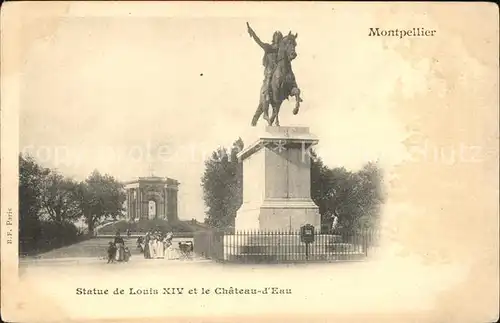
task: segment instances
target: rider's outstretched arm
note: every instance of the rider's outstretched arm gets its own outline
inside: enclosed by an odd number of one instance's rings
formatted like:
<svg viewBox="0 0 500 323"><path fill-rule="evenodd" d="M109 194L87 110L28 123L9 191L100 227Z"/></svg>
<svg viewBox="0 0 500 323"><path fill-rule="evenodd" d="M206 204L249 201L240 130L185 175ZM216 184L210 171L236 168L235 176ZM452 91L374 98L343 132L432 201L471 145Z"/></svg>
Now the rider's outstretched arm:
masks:
<svg viewBox="0 0 500 323"><path fill-rule="evenodd" d="M270 47L270 45L263 42L260 39L256 34L254 30L250 27L248 23L247 22L248 31L250 35L260 47L266 51L268 51Z"/></svg>

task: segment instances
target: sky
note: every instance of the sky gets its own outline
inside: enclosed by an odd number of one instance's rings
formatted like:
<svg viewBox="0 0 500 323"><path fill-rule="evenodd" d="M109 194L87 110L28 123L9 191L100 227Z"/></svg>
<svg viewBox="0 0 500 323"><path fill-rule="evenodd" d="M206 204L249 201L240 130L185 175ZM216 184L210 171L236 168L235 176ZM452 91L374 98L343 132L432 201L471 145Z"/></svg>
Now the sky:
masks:
<svg viewBox="0 0 500 323"><path fill-rule="evenodd" d="M376 10L368 11L347 7L341 11L326 11L313 17L309 13L268 16L249 15L190 17L87 16L45 19L51 30L30 42L26 49L21 77L20 150L32 155L42 163L78 180L85 179L94 168L124 181L151 174L174 178L181 183L179 194L179 218L203 220L205 208L200 183L206 157L219 146L228 146L239 137L249 141L255 130L249 124L257 105L259 92L263 76L262 51L248 35L245 24L248 20L262 40L270 41L274 30L297 33L297 58L293 62L293 68L304 100L299 116L291 115L295 100L284 101L280 116L281 125L305 125L320 139L316 150L329 167L343 167L355 171L367 162L377 160L385 167L391 167L403 161L406 152L403 143L409 132L391 112L396 108L391 98L397 85L407 97L424 90L427 66L413 66L390 48L391 41L368 37L368 31L376 19ZM262 120L257 128L265 127Z"/></svg>

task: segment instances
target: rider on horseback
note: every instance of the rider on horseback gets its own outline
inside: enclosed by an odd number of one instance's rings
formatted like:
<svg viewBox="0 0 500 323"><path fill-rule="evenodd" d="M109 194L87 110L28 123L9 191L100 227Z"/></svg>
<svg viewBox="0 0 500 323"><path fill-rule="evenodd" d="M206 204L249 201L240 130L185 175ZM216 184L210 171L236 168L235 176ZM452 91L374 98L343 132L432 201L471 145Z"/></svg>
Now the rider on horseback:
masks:
<svg viewBox="0 0 500 323"><path fill-rule="evenodd" d="M271 44L266 43L262 42L247 22L248 33L255 41L264 51L263 64L265 68L264 72L265 76L264 82L261 90L261 94L264 100L264 118L268 119L267 118L268 114L268 109L271 97L271 82L272 76L277 65L277 61L278 51L279 44L283 37L282 33L279 31L274 32L272 42Z"/></svg>

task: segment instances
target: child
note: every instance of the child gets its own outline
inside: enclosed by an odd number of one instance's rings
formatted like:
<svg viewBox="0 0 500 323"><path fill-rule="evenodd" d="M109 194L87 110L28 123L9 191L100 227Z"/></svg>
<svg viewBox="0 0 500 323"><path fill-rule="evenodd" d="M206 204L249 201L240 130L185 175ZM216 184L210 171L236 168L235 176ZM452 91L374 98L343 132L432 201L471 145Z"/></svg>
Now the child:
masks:
<svg viewBox="0 0 500 323"><path fill-rule="evenodd" d="M115 261L116 251L117 249L114 243L115 242L109 242L108 251L107 249L108 255L108 264L110 263L114 263Z"/></svg>
<svg viewBox="0 0 500 323"><path fill-rule="evenodd" d="M127 262L129 261L131 255L130 251L128 247L125 247L124 250L124 261Z"/></svg>

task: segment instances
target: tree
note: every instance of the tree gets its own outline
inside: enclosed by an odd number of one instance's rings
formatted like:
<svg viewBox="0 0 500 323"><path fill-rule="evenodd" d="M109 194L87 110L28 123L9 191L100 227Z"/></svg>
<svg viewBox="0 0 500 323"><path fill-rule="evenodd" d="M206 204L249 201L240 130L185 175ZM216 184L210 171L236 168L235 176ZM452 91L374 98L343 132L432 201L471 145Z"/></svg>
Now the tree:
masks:
<svg viewBox="0 0 500 323"><path fill-rule="evenodd" d="M49 170L38 165L32 157L19 155L19 239L21 251L32 249L36 243L41 234L41 221L40 216L42 207L43 185L44 177L49 174Z"/></svg>
<svg viewBox="0 0 500 323"><path fill-rule="evenodd" d="M321 224L328 227L333 215L339 216L339 209L342 203L341 199L346 190L345 188L347 183L345 179L349 176L349 172L342 168L331 169L325 165L313 150L311 156L311 197L315 203L319 207L319 211L321 216Z"/></svg>
<svg viewBox="0 0 500 323"><path fill-rule="evenodd" d="M212 227L221 228L227 228L233 226L235 221L236 213L242 203L242 165L237 158L237 154L243 149L244 144L240 137L233 144L228 154L228 149L221 147L212 153L212 157L205 162L205 171L201 179L204 195L204 199L207 210L207 217L204 222Z"/></svg>
<svg viewBox="0 0 500 323"><path fill-rule="evenodd" d="M123 184L119 183L115 178L107 174L102 175L95 169L90 176L84 181L78 184L74 191L74 195L80 209L85 222L87 224L89 234L93 234L95 227L101 223L104 219L111 217L116 219L123 211L123 204L126 199Z"/></svg>
<svg viewBox="0 0 500 323"><path fill-rule="evenodd" d="M64 222L71 222L78 219L81 215L81 211L79 210L77 201L74 194L77 184L71 179L65 177L58 172L52 171L43 178L42 185L43 189L42 200L42 205L44 210L50 219L57 225L62 226Z"/></svg>
<svg viewBox="0 0 500 323"><path fill-rule="evenodd" d="M19 155L19 236L20 252L24 254L35 252L45 251L72 243L81 239L81 233L73 222L83 216L91 234L97 224L106 217L116 218L122 213L125 196L123 185L109 175L102 175L95 170L85 181L78 183L56 171L40 166L33 157Z"/></svg>
<svg viewBox="0 0 500 323"><path fill-rule="evenodd" d="M384 193L382 189L383 175L381 170L377 163L369 162L357 173L359 189L357 191L358 195L357 202L357 206L360 212L359 213L358 223L360 228L369 228L377 226L379 223L379 219L380 209L385 199Z"/></svg>
<svg viewBox="0 0 500 323"><path fill-rule="evenodd" d="M311 196L314 201L319 207L323 227L329 227L333 214L339 217L339 226L351 231L363 228L375 227L378 224L380 207L384 200L381 188L382 175L380 169L377 164L372 162L368 163L359 171L354 173L347 171L344 167L331 169L324 165L321 159L313 152L311 171Z"/></svg>
<svg viewBox="0 0 500 323"><path fill-rule="evenodd" d="M19 155L19 246L21 254L25 254L42 251L72 243L79 239L79 233L72 221L78 217L79 213L73 199L73 191L74 185L73 181L54 171L39 165L32 157Z"/></svg>

